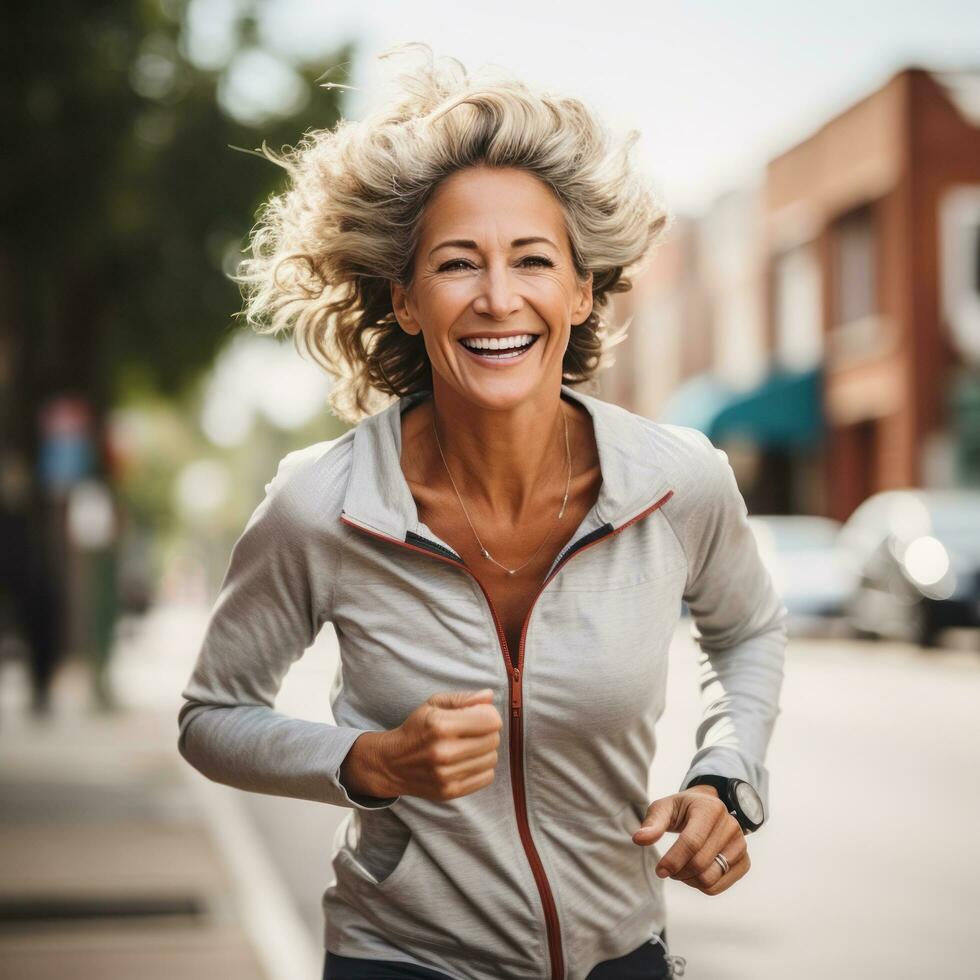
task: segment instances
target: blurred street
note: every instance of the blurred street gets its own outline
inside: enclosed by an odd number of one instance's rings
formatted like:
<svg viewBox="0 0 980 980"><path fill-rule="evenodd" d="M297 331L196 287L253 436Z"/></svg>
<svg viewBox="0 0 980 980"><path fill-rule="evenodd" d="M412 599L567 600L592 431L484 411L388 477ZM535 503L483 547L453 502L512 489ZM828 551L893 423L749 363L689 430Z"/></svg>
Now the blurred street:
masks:
<svg viewBox="0 0 980 980"><path fill-rule="evenodd" d="M316 980L322 965L320 895L331 879L329 856L333 831L346 812L301 801L243 793L203 780L176 753L176 710L207 611L174 605L127 624L114 659L113 681L128 710L117 718L92 718L72 698L79 679L69 668L55 686L59 718L47 729L18 716L16 669L5 671L0 800L3 908L0 977L56 977L69 970L74 977L193 977L215 969L240 977L287 977ZM948 634L964 647L923 652L911 646L838 640L791 640L782 708L771 750L772 822L750 844L753 869L730 890L712 899L675 881L667 885L671 951L688 959L686 977L707 980L966 978L974 976L971 927L980 911L980 841L958 828L972 828L980 800L976 772L980 662L972 634ZM690 757L698 709L694 650L684 622L673 645L667 711L660 725L661 748L652 774L651 800L674 791ZM328 628L288 675L277 707L298 716L330 721L326 697L335 662L335 636ZM658 845L663 854L676 837L668 834ZM79 907L103 914L79 919Z"/></svg>
<svg viewBox="0 0 980 980"><path fill-rule="evenodd" d="M176 769L169 737L157 717L132 710L113 718L88 714L78 701L79 671L67 669L56 687L58 714L45 725L4 708L0 763L0 899L4 923L0 933L0 978L27 978L202 978L227 969L243 979L265 976L230 903L230 882L183 777Z"/></svg>
<svg viewBox="0 0 980 980"><path fill-rule="evenodd" d="M263 851L240 818L237 800L224 809L222 791L184 764L176 749L178 695L204 621L185 608L172 615L149 616L136 634L119 636L119 663L161 668L158 676L134 669L119 684L120 711L109 714L93 711L87 675L79 661L69 661L55 678L50 719L36 720L26 710L31 695L23 665L12 659L3 663L0 684L0 980L45 980L69 976L83 980L188 980L226 974L244 980L314 976L304 934L299 943L277 876L269 876ZM169 655L151 663L148 657L170 643Z"/></svg>

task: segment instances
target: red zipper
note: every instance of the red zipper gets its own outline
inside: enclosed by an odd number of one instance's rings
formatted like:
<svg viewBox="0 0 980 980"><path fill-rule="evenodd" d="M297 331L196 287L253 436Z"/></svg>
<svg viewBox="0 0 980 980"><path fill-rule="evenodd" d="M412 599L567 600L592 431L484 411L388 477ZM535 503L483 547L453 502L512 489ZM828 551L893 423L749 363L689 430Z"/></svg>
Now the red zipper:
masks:
<svg viewBox="0 0 980 980"><path fill-rule="evenodd" d="M341 514L341 521L371 536L394 543L464 569L478 584L486 599L497 630L499 642L509 674L511 709L510 742L510 765L518 830L540 895L545 916L551 967L551 980L564 980L565 973L559 920L553 894L530 830L527 813L523 766L523 665L526 634L533 609L544 590L571 557L617 534L657 510L674 495L671 490L653 504L627 522L577 549L573 546L559 562L534 596L522 625L517 666L512 661L503 627L489 594L475 574L462 561L437 554L429 550L367 528Z"/></svg>

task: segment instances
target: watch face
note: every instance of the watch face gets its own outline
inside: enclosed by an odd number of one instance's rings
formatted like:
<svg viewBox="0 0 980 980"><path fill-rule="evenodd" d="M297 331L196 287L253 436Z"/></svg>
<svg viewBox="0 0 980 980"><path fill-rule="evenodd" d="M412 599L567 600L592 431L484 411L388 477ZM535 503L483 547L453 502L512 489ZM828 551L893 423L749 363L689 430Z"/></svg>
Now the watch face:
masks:
<svg viewBox="0 0 980 980"><path fill-rule="evenodd" d="M736 801L744 814L754 823L761 824L764 819L764 811L761 799L753 787L748 782L740 781L736 784L735 791Z"/></svg>

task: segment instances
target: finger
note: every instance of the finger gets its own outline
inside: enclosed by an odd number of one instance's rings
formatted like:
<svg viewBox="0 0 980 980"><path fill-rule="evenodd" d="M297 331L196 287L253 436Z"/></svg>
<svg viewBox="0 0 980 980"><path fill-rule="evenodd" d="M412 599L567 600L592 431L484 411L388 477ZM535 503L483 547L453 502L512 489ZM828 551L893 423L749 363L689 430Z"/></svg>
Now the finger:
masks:
<svg viewBox="0 0 980 980"><path fill-rule="evenodd" d="M499 732L491 732L486 735L465 737L446 743L453 747L453 754L450 758L452 762L461 762L482 756L499 748L501 738Z"/></svg>
<svg viewBox="0 0 980 980"><path fill-rule="evenodd" d="M742 857L734 862L730 862L731 866L728 873L722 875L720 867L718 877L710 886L701 889L706 895L716 895L726 890L746 874L751 866L751 860L747 849Z"/></svg>
<svg viewBox="0 0 980 980"><path fill-rule="evenodd" d="M450 709L433 706L430 724L435 730L436 737L455 738L470 736L482 736L502 729L502 718L493 703L480 704Z"/></svg>
<svg viewBox="0 0 980 980"><path fill-rule="evenodd" d="M690 796L679 796L682 826L680 835L658 864L656 873L662 878L675 874L677 870L685 866L698 851L702 849L712 832L718 817L718 806L724 807L719 801L697 793L694 798Z"/></svg>
<svg viewBox="0 0 980 980"><path fill-rule="evenodd" d="M717 893L726 889L730 883L734 882L735 878L731 877L736 870L738 870L747 857L747 853L742 859L729 859L729 872L723 873L718 861L712 861L713 867L700 876L684 879L678 879L684 884L706 893L717 886ZM722 852L728 858L726 852Z"/></svg>
<svg viewBox="0 0 980 980"><path fill-rule="evenodd" d="M481 774L488 769L494 769L499 761L499 756L495 749L480 755L439 767L440 776L446 781L461 781L472 776Z"/></svg>
<svg viewBox="0 0 980 980"><path fill-rule="evenodd" d="M676 880L695 883L698 887L710 887L722 876L723 871L715 856L722 854L728 862L730 868L742 859L747 850L743 836L739 830L739 839L731 838L720 846L710 844L694 859L690 862L687 870L683 869L672 877Z"/></svg>
<svg viewBox="0 0 980 980"><path fill-rule="evenodd" d="M495 769L487 769L458 781L450 785L438 797L443 800L453 799L470 794L491 784L495 778Z"/></svg>
<svg viewBox="0 0 980 980"><path fill-rule="evenodd" d="M678 814L680 798L677 794L656 800L648 807L647 814L638 829L633 835L633 841L639 845L646 846L653 844L666 832L677 829Z"/></svg>
<svg viewBox="0 0 980 980"><path fill-rule="evenodd" d="M500 742L499 733L493 732L485 735L464 738L440 737L428 746L429 760L432 764L443 768L457 766L496 750Z"/></svg>
<svg viewBox="0 0 980 980"><path fill-rule="evenodd" d="M435 707L446 709L457 709L481 703L491 703L494 695L492 689L486 688L478 691L445 691L437 692L428 698L428 703Z"/></svg>
<svg viewBox="0 0 980 980"><path fill-rule="evenodd" d="M735 818L727 812L721 815L703 847L693 856L689 862L672 876L679 881L704 875L713 867L720 869L714 857L719 853L723 853L730 863L739 858L747 847L743 833Z"/></svg>

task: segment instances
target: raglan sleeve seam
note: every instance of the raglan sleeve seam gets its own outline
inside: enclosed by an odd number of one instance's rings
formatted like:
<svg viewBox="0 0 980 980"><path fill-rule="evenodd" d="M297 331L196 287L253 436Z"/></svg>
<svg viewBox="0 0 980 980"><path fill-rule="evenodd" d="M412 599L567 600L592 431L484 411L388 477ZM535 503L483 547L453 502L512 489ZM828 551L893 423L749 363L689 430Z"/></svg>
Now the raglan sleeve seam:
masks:
<svg viewBox="0 0 980 980"><path fill-rule="evenodd" d="M673 537L678 544L685 559L686 571L686 576L685 595L687 592L691 574L691 562L687 547L675 526L673 518L669 508L669 500L668 504L661 509Z"/></svg>

